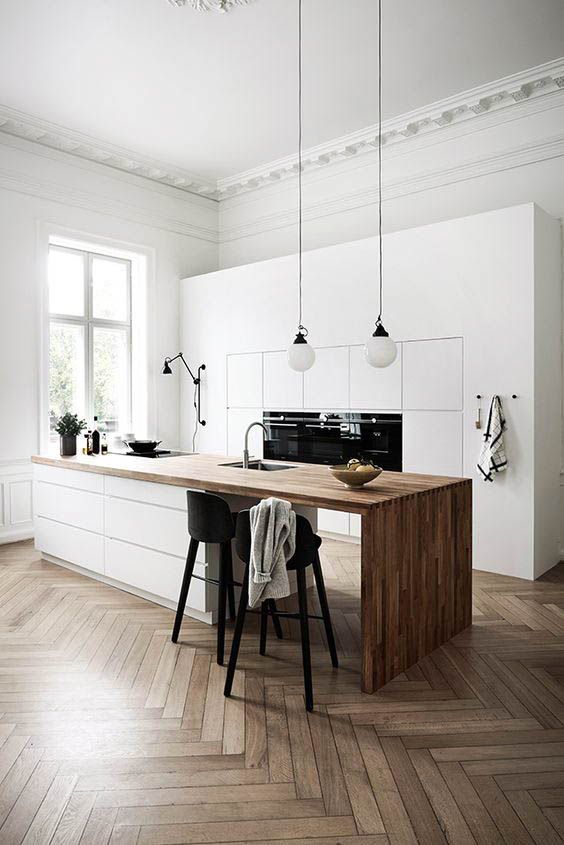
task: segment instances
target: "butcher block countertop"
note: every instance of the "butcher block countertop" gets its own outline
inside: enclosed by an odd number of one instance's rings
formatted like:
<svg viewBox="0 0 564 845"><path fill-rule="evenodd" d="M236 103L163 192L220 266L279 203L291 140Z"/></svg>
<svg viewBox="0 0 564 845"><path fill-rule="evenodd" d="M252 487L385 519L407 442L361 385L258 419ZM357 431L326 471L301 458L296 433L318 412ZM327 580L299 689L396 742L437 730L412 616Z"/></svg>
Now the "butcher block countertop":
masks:
<svg viewBox="0 0 564 845"><path fill-rule="evenodd" d="M292 468L270 472L244 469L223 465L241 460L240 456L228 456L213 454L194 454L175 457L151 458L114 454L91 456L80 455L64 458L54 454L32 456L32 462L66 469L90 472L215 492L262 498L273 496L286 499L294 503L355 513L366 514L384 503L398 498L415 496L429 491L467 483L467 479L408 473L384 472L377 478L358 490L349 489L332 477L327 466L292 463Z"/></svg>

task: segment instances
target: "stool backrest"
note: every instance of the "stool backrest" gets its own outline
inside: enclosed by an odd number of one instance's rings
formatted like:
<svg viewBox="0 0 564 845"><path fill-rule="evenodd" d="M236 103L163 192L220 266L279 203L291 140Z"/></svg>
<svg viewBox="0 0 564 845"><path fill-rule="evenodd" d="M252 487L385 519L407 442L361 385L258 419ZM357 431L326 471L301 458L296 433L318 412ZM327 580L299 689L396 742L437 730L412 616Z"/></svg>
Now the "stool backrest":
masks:
<svg viewBox="0 0 564 845"><path fill-rule="evenodd" d="M287 565L291 570L299 566L308 566L312 561L312 556L319 547L319 541L316 542L316 537L307 518L296 513L296 550L294 555ZM236 549L238 557L246 564L250 563L251 551L251 541L250 510L243 510L238 513L236 527Z"/></svg>
<svg viewBox="0 0 564 845"><path fill-rule="evenodd" d="M191 537L199 542L220 543L230 541L235 535L235 523L228 504L224 499L217 495L211 493L187 490L188 530Z"/></svg>

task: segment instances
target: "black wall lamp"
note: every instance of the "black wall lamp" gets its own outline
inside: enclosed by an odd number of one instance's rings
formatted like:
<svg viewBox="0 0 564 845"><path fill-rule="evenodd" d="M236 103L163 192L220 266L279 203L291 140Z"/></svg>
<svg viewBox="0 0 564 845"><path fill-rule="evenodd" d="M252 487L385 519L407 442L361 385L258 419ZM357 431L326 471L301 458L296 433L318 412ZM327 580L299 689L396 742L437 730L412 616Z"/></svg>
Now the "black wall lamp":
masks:
<svg viewBox="0 0 564 845"><path fill-rule="evenodd" d="M200 398L201 376L201 372L206 369L206 364L198 366L197 375L194 374L187 363L182 352L173 357L165 357L162 374L167 375L172 374L172 370L170 364L179 358L184 365L192 379L195 388L194 401L194 407L196 411L196 426L199 424L205 427L206 421L201 418L201 405Z"/></svg>

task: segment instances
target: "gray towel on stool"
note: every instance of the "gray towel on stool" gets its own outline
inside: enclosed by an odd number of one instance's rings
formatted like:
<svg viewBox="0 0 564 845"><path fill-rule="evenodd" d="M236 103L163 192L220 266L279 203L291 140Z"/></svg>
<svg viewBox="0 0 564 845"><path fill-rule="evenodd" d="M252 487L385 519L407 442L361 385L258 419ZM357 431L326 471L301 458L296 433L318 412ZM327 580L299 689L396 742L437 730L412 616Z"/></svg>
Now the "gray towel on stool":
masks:
<svg viewBox="0 0 564 845"><path fill-rule="evenodd" d="M290 595L290 588L286 565L295 552L296 536L296 517L289 501L269 497L250 509L251 549L249 588L249 605L253 607L267 599L277 599Z"/></svg>

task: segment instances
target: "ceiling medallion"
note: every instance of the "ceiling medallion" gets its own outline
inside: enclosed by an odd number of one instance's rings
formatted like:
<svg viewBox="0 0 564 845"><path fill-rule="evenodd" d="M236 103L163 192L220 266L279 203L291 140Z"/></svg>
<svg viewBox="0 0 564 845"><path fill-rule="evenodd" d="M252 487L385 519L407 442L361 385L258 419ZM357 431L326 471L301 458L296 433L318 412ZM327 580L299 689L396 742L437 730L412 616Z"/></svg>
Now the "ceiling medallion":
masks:
<svg viewBox="0 0 564 845"><path fill-rule="evenodd" d="M244 6L254 1L252 0L168 0L171 5L178 7L189 5L197 11L212 11L220 13L224 13L235 6Z"/></svg>

